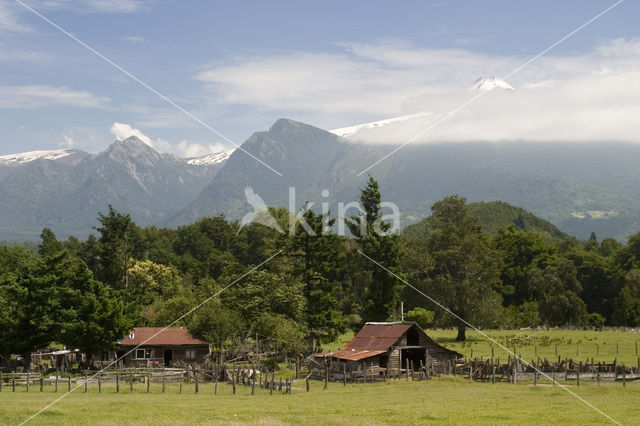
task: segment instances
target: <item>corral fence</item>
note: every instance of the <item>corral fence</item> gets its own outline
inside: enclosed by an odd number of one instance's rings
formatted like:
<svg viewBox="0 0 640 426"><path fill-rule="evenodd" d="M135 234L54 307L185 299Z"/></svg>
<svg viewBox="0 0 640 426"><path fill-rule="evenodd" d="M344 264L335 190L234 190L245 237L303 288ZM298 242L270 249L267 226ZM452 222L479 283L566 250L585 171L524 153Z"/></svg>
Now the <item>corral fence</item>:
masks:
<svg viewBox="0 0 640 426"><path fill-rule="evenodd" d="M481 359L470 360L455 367L455 373L475 381L490 382L507 382L515 384L519 382L531 382L535 385L542 381L555 384L560 381L573 382L579 387L581 382L588 381L599 383L604 382L621 382L624 387L628 382L640 380L640 359L637 366L627 366L623 364L618 364L617 359L610 363L591 360L580 361L558 358L557 362L546 359L540 359L524 362L522 357L508 357L507 363L501 363L499 358L495 360L490 358L485 360Z"/></svg>

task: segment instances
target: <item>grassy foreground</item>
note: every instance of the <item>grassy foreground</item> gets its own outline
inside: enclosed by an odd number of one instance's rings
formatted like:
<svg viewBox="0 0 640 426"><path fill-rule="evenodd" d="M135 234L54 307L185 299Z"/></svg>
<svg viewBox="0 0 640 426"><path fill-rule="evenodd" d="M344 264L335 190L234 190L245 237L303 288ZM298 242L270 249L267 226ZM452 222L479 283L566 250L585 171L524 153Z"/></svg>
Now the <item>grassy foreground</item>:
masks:
<svg viewBox="0 0 640 426"><path fill-rule="evenodd" d="M231 395L231 385L219 384L219 394L213 395L213 384L201 385L199 394L194 394L192 385L185 385L183 394L178 394L177 384L168 385L166 394L161 394L159 384L153 384L151 394L146 394L144 385L137 384L133 394L126 392L117 394L113 387L103 386L102 393L98 394L94 384L86 394L80 388L34 419L32 424L137 424L142 425L247 423L252 424L451 424L552 424L606 424L606 418L560 388L547 385L470 383L462 378L435 378L430 381L409 382L402 380L371 384L350 384L345 387L339 383L330 383L328 390L323 390L320 382L311 382L311 392L306 393L303 380L295 383L292 396L276 392L271 397L267 391L256 388L256 395L251 396L249 387L239 387L237 395ZM640 383L628 383L625 389L618 382L604 385L586 384L578 388L571 386L572 390L621 423L636 423L640 417ZM8 392L4 389L0 396L0 424L17 424L60 396L48 390L44 392Z"/></svg>

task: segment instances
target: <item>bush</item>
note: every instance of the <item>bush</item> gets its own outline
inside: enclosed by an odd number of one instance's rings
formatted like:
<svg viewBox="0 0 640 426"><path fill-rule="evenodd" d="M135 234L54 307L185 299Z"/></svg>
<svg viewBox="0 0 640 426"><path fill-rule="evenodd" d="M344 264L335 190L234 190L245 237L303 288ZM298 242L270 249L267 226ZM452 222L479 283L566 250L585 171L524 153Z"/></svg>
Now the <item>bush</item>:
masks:
<svg viewBox="0 0 640 426"><path fill-rule="evenodd" d="M591 327L600 330L604 327L606 320L601 314L597 313L592 313L588 315L587 316L587 324Z"/></svg>
<svg viewBox="0 0 640 426"><path fill-rule="evenodd" d="M425 328L432 323L434 319L434 315L435 315L433 311L429 311L423 308L418 307L406 313L406 318L417 323L421 328Z"/></svg>

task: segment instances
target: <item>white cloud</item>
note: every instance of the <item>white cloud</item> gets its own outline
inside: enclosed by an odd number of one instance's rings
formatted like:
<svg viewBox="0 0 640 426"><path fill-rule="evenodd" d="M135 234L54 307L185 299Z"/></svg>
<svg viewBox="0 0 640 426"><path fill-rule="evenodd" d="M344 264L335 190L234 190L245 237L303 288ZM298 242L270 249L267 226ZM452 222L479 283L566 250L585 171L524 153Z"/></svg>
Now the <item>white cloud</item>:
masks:
<svg viewBox="0 0 640 426"><path fill-rule="evenodd" d="M152 147L154 146L153 143L149 137L145 135L139 130L132 127L131 125L124 123L115 122L111 127L110 132L116 136L116 139L122 141L132 136L134 136L139 139L143 142Z"/></svg>
<svg viewBox="0 0 640 426"><path fill-rule="evenodd" d="M68 135L65 133L63 133L64 143L60 144L64 147L69 149L74 147L76 144L75 140L69 135Z"/></svg>
<svg viewBox="0 0 640 426"><path fill-rule="evenodd" d="M7 32L16 32L20 33L25 32L31 32L32 30L27 26L20 22L15 11L15 7L12 2L4 1L0 1L0 33Z"/></svg>
<svg viewBox="0 0 640 426"><path fill-rule="evenodd" d="M61 9L81 13L134 13L148 10L158 0L37 0L30 3L34 8L49 9Z"/></svg>
<svg viewBox="0 0 640 426"><path fill-rule="evenodd" d="M144 44L149 43L149 41L143 37L139 36L125 36L120 39L124 41L129 41L135 43Z"/></svg>
<svg viewBox="0 0 640 426"><path fill-rule="evenodd" d="M0 86L0 109L4 109L45 108L55 106L63 106L83 108L105 108L110 99L97 96L89 92L70 89L65 87L59 87L39 85L22 85L20 86Z"/></svg>
<svg viewBox="0 0 640 426"><path fill-rule="evenodd" d="M392 42L376 44L343 44L340 52L329 54L298 52L270 52L237 58L229 63L210 68L196 75L218 102L247 106L259 111L270 111L279 115L304 115L323 128L335 128L422 111L430 111L429 120L407 122L367 136L366 140L380 142L404 142L418 131L461 104L472 95L466 89L480 76L505 76L529 58L518 56L503 56L479 54L463 49L419 49L401 42ZM615 39L582 54L543 56L510 78L508 82L516 88L516 92L502 93L492 91L465 108L458 114L426 134L422 141L494 140L517 139L540 140L605 140L640 141L639 112L640 84L640 40Z"/></svg>
<svg viewBox="0 0 640 426"><path fill-rule="evenodd" d="M109 131L116 136L117 140L124 140L133 135L157 151L165 153L171 153L183 158L188 158L200 156L229 149L227 146L221 143L205 144L196 143L184 140L174 144L162 139L152 139L137 129L128 124L115 122Z"/></svg>

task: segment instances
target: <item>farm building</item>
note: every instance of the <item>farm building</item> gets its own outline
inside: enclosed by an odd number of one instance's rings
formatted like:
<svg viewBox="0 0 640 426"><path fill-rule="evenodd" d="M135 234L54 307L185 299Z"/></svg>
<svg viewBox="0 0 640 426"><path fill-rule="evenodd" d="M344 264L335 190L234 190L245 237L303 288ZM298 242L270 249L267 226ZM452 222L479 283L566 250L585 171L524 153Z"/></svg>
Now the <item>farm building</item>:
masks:
<svg viewBox="0 0 640 426"><path fill-rule="evenodd" d="M128 366L170 366L177 363L192 364L203 364L207 359L210 352L208 342L194 337L183 327L170 327L165 329L158 327L137 327L121 340L116 354L118 358L123 357L123 365Z"/></svg>
<svg viewBox="0 0 640 426"><path fill-rule="evenodd" d="M398 374L405 371L408 363L415 370L419 369L421 365L428 365L429 371L434 372L446 373L449 369L451 364L462 358L461 354L443 347L430 338L415 322L368 322L343 349L337 351L315 355L315 359L318 365L328 365L330 372L337 374L367 371L367 374Z"/></svg>

